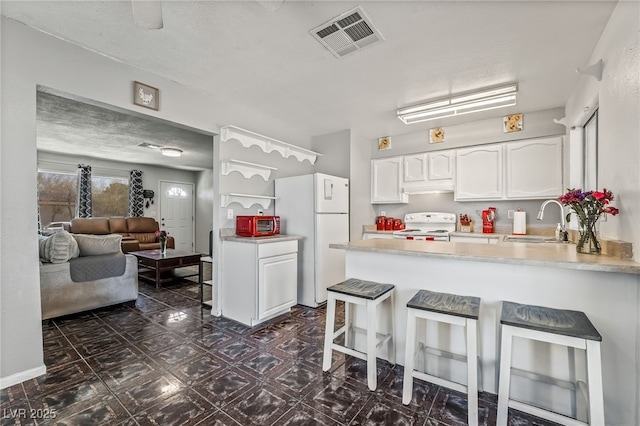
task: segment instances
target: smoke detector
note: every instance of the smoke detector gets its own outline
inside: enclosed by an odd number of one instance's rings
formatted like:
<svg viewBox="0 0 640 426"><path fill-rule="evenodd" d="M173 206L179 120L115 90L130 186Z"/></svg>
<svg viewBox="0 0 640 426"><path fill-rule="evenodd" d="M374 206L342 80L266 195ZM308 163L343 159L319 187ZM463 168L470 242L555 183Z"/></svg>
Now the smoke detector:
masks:
<svg viewBox="0 0 640 426"><path fill-rule="evenodd" d="M341 15L310 31L311 35L317 40L335 56L339 58L359 50L378 41L384 40L382 36L365 13L361 7L357 7Z"/></svg>

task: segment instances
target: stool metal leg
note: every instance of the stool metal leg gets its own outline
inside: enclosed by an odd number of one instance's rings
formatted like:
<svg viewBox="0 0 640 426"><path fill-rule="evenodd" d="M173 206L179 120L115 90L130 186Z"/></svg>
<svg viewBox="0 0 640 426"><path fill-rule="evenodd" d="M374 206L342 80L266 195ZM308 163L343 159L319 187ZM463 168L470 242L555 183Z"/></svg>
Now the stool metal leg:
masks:
<svg viewBox="0 0 640 426"><path fill-rule="evenodd" d="M588 385L589 401L589 425L604 425L603 385L601 371L601 363L600 342L588 340L586 341L587 359Z"/></svg>
<svg viewBox="0 0 640 426"><path fill-rule="evenodd" d="M377 372L376 363L377 343L376 324L377 320L376 315L376 302L370 301L366 304L367 314L367 337L366 335L367 368L368 386L370 390L375 391L377 387Z"/></svg>
<svg viewBox="0 0 640 426"><path fill-rule="evenodd" d="M510 385L511 358L512 354L512 334L509 326L503 325L501 331L502 335L501 342L500 369L499 378L497 420L497 426L507 426Z"/></svg>
<svg viewBox="0 0 640 426"><path fill-rule="evenodd" d="M334 295L329 291L328 295L326 317L323 362L323 371L327 371L331 368L332 356L332 349L335 321L336 300Z"/></svg>
<svg viewBox="0 0 640 426"><path fill-rule="evenodd" d="M407 317L406 334L405 359L404 367L403 390L403 404L408 405L412 399L413 385L413 375L415 352L416 317L412 309L408 309Z"/></svg>

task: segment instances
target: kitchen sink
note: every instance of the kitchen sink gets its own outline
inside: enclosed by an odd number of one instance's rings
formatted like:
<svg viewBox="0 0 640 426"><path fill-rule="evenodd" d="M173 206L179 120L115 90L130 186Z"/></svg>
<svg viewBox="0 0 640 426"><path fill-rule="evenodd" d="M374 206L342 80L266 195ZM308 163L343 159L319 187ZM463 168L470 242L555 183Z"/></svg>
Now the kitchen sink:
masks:
<svg viewBox="0 0 640 426"><path fill-rule="evenodd" d="M505 235L503 241L506 242L533 243L560 243L554 237L544 236L531 236L527 235L525 236Z"/></svg>

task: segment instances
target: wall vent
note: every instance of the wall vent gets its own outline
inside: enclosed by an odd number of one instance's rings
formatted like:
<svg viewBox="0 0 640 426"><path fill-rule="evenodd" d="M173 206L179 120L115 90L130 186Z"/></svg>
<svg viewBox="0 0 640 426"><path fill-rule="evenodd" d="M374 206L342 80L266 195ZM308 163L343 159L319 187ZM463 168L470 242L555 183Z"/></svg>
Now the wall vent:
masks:
<svg viewBox="0 0 640 426"><path fill-rule="evenodd" d="M339 58L356 51L375 42L384 40L382 36L365 13L361 7L357 7L341 15L310 31L313 37L317 40L335 56Z"/></svg>

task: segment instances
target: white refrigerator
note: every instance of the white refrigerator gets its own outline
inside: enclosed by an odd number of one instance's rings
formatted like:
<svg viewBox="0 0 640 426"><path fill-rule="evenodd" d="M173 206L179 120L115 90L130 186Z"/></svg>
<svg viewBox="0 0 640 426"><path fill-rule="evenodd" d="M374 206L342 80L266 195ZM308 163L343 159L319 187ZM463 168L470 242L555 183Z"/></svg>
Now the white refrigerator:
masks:
<svg viewBox="0 0 640 426"><path fill-rule="evenodd" d="M349 241L349 179L318 173L306 175L275 179L275 214L281 217L281 234L299 235L303 237L299 244L298 261L298 303L310 307L316 307L327 301L327 287L345 280L345 250L330 249L328 244Z"/></svg>

